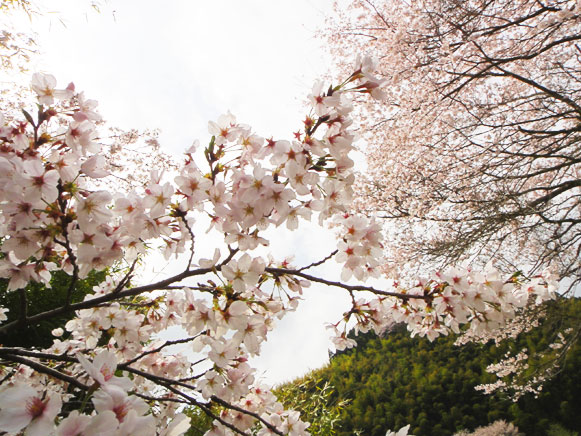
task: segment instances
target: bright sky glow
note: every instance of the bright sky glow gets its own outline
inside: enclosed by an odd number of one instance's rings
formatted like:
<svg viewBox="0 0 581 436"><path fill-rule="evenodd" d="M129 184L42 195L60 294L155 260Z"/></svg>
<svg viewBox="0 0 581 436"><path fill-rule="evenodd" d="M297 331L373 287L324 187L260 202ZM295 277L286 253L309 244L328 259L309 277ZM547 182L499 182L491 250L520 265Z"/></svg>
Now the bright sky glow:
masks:
<svg viewBox="0 0 581 436"><path fill-rule="evenodd" d="M161 129L160 141L166 150L177 156L197 138L203 146L209 139L207 123L229 110L242 122L249 124L262 136L288 139L300 126L305 113L303 103L315 79L324 76L333 65L313 33L324 24L325 15L331 12L331 1L288 0L284 1L235 0L206 2L182 0L163 2L147 0L112 0L103 6L100 14L92 11L87 1L76 0L40 1L42 16L22 21L38 33L42 55L34 60L31 70L54 74L62 87L71 81L90 98L98 99L100 112L110 124L122 128ZM329 339L323 322L339 320L348 303L348 296L338 290L313 287L307 291L306 300L297 311L283 319L264 345L262 355L254 362L266 382L277 383L292 379L324 364L328 358ZM294 255L300 266L321 259L334 249L332 235L312 225L297 235L282 234L271 243L277 258ZM171 273L175 264L154 263L158 274ZM329 278L339 277L339 269L327 268ZM205 257L212 257L213 247L206 247Z"/></svg>
<svg viewBox="0 0 581 436"><path fill-rule="evenodd" d="M325 15L330 10L330 0L320 1L315 5L305 0L281 1L237 0L205 2L183 0L167 2L136 0L110 0L100 14L92 12L84 0L48 1L45 10L56 12L51 20L34 20L35 27L42 37L44 55L36 65L37 69L52 73L64 82L75 80L77 87L99 100L101 111L107 119L123 127L160 127L163 131L164 146L179 154L194 138L207 139L207 122L230 110L241 121L252 125L257 131L278 136L287 135L298 128L303 111L302 102L310 90L314 79L326 73L330 64L321 48L322 42L314 38L314 31L323 24Z"/></svg>

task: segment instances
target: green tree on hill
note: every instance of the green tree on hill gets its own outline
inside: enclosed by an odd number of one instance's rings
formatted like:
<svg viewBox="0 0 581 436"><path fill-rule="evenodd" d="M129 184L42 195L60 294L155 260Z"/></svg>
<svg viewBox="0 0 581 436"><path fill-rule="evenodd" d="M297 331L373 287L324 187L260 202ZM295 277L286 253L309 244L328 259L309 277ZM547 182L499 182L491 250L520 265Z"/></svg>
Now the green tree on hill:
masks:
<svg viewBox="0 0 581 436"><path fill-rule="evenodd" d="M500 392L494 395L486 395L474 389L477 385L496 382L496 377L486 371L488 365L499 360L510 350L514 355L524 348L544 347L552 340L554 329L553 319L548 319L540 327L511 341L506 341L498 347L491 344L469 344L459 347L454 345L455 337L444 337L433 342L420 338L410 338L404 326L397 326L381 338L368 334L357 336L357 348L335 354L328 366L318 371L316 376L328 381L335 389L337 398L350 401L342 412L339 436L348 436L359 430L370 436L384 436L386 429L399 428L411 422L410 433L419 436L447 436L463 429L470 430L501 420L514 423L526 436L545 435L552 424L561 424L565 429L581 430L581 417L573 410L581 391L581 346L573 345L554 378L546 383L537 399L532 394L523 396L514 403L507 394ZM576 298L548 303L560 313L558 322L576 325L581 314L581 301ZM544 358L535 358L530 361L540 366L545 365ZM531 372L539 368L530 367Z"/></svg>

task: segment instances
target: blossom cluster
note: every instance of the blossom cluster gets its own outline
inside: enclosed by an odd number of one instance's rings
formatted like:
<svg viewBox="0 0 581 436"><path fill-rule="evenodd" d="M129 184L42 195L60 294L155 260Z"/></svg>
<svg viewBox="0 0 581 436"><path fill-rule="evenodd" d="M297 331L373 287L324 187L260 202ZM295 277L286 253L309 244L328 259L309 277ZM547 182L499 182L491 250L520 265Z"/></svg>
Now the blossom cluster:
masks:
<svg viewBox="0 0 581 436"><path fill-rule="evenodd" d="M529 353L526 348L513 356L511 352L507 352L499 362L488 365L486 371L497 376L496 382L476 386L475 389L490 394L498 391L508 394L512 401L517 402L524 394L532 394L537 398L543 390L543 384L559 371L571 342L575 340L572 328L566 328L561 332L557 332L552 343L549 344L547 350L541 352ZM534 373L529 377L522 377L528 372ZM530 369L532 365L536 366Z"/></svg>
<svg viewBox="0 0 581 436"><path fill-rule="evenodd" d="M47 350L0 347L0 355L5 363L0 390L0 429L9 433L73 435L180 435L190 426L182 408L194 405L214 420L208 435L308 435L308 426L295 411L285 410L267 386L261 385L247 360L258 353L277 319L296 308L304 288L315 282L338 287L350 293L370 291L375 297L356 300L344 323L354 316L359 329L380 328L392 320L407 322L412 332L432 338L469 322L474 329L497 328L533 295L540 301L550 297L553 287L548 277L538 277L527 283L505 282L492 271L480 275L469 271L449 272L406 291L398 288L388 291L331 281L305 272L332 258L342 267L341 280L376 278L383 261L381 228L370 218L349 214L354 179L353 140L350 93L363 93L381 99L384 82L373 76L374 63L366 57L357 61L354 72L341 84L324 91L321 83L316 83L309 97L312 108L292 140L264 139L229 113L207 126L212 138L203 150L197 143L185 152L184 163L171 181L155 170L145 188L122 193L99 189L99 180L108 177L107 157L99 143L97 103L76 92L73 84L59 90L53 76L36 74L31 85L40 102L35 117L23 110L24 121L8 124L0 119L0 234L2 238L0 276L8 279L8 291L19 291L23 307L27 305L26 288L31 281L49 285L52 270L63 270L73 278L65 306L36 314L18 313L16 319L0 326L4 332L74 311L75 317L53 332L57 337ZM303 267L257 254L257 248L269 245L265 230L284 226L292 231L313 218L337 230L337 250L325 259ZM161 242L166 257L183 254L188 260L183 272L157 282L137 286L132 280L135 267L152 242ZM93 271L109 271L107 278L80 302L72 301L73 284ZM222 242L218 247L197 247L196 240L200 225L207 222ZM185 331L181 339L161 340L159 335L174 325ZM335 327L338 347L346 336Z"/></svg>
<svg viewBox="0 0 581 436"><path fill-rule="evenodd" d="M469 324L469 329L464 332L479 336L503 328L511 323L522 309L533 300L537 304L555 298L558 281L547 271L528 280L522 280L516 275L507 280L489 264L483 272L476 272L466 268L451 268L428 279L419 280L415 286L407 288L400 287L396 282L392 293L382 293L372 288L366 289L379 294L373 299L353 299L352 307L340 322L329 326L335 333L334 343L339 350L356 345L355 341L346 337L346 328L351 320L355 320L356 329L363 331L373 330L379 334L394 323L404 322L413 336L418 335L433 340L439 336L451 333L459 334L461 325ZM344 328L342 334L338 324L343 324Z"/></svg>

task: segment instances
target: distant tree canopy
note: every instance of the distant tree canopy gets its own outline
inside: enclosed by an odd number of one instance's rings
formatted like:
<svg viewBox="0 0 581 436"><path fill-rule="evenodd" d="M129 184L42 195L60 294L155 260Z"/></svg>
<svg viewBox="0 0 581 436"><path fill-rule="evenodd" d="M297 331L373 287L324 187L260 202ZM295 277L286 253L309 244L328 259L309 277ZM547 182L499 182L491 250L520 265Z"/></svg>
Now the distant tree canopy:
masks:
<svg viewBox="0 0 581 436"><path fill-rule="evenodd" d="M510 272L519 267L529 272L552 266L563 277L581 280L579 254L581 247L580 211L581 69L581 8L576 0L435 0L399 1L357 0L337 3L338 18L328 27L327 42L337 61L344 63L350 53L370 53L381 59L378 69L387 82L385 103L368 104L362 119L368 146L368 183L361 185L360 208L386 218L391 243L386 248L393 271L409 277L427 266L453 264L465 260L486 263L491 259Z"/></svg>

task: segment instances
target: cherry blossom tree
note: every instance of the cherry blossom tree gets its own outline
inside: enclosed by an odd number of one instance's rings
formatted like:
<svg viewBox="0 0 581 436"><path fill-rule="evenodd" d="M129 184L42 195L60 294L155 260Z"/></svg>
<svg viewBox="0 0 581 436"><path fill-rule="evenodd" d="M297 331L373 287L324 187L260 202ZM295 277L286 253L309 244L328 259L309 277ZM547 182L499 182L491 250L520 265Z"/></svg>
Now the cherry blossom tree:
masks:
<svg viewBox="0 0 581 436"><path fill-rule="evenodd" d="M53 332L55 340L49 348L0 347L0 430L9 433L73 435L183 434L190 426L182 408L194 405L214 421L208 435L305 435L309 428L296 411L285 410L268 387L260 383L247 359L258 354L275 322L298 307L304 289L314 282L350 294L352 303L340 321L329 325L337 349L353 345L347 337L347 325L379 331L394 321L405 321L412 333L433 337L458 331L463 323L476 332L501 327L522 307L552 298L556 285L549 271L531 277L505 276L490 267L480 273L466 268L446 269L407 288L373 286L366 281L379 276L384 266L382 229L372 218L352 214L354 176L351 94L382 98L385 82L376 78L374 61L361 57L339 86L315 84L309 98L311 109L291 139L264 139L229 113L208 125L211 138L203 148L197 144L187 149L175 174L153 170L144 186L119 184L109 158L112 145L105 142L96 103L70 84L59 88L55 76L35 73L30 86L38 101L35 108L0 115L0 276L8 280L7 291L19 295L20 305L16 318L0 325L3 334L15 334L24 327L72 313L74 317ZM286 227L293 232L312 219L337 236L337 246L327 257L303 266L264 253L269 232ZM70 287L63 305L30 314L27 287L31 281L47 285L56 269L71 275ZM186 260L182 272L155 282L139 283L135 273L148 248L158 245L166 257L181 256ZM93 271L105 271L113 265L121 265L80 302L71 300L75 284ZM319 267L333 260L342 267L341 281L323 276ZM185 334L180 339L162 340L160 334L172 326L181 326ZM220 241L211 247L199 244L197 235L212 231ZM174 351L179 344L197 357ZM6 308L0 308L0 321L6 320Z"/></svg>
<svg viewBox="0 0 581 436"><path fill-rule="evenodd" d="M478 428L473 432L471 433L465 430L458 432L453 436L494 436L498 435L509 436L517 436L521 435L516 427L512 424L506 422L502 420L499 420L487 426Z"/></svg>
<svg viewBox="0 0 581 436"><path fill-rule="evenodd" d="M386 271L412 283L420 272L466 262L481 266L491 261L504 272L519 270L529 276L548 267L565 280L562 285L572 292L581 280L579 191L580 67L581 4L571 0L479 0L458 2L453 0L392 1L361 0L336 3L338 18L330 23L325 36L339 63L351 52L368 52L379 58L378 73L386 83L383 102L365 102L359 117L367 144L367 175L357 183L358 210L384 220ZM512 337L538 323L544 311L529 311L506 330ZM572 344L579 336L579 329L571 330L563 340ZM540 374L533 385L525 384L524 391L537 389L545 377ZM502 373L515 367L508 360L497 369ZM496 336L487 333L477 339L485 342ZM555 346L562 342L555 331ZM555 365L567 354L559 353Z"/></svg>
<svg viewBox="0 0 581 436"><path fill-rule="evenodd" d="M337 5L339 19L330 23L327 35L332 50L339 62L352 52L368 52L381 59L377 70L387 84L382 90L386 98L381 104L368 103L361 118L368 144L368 181L360 187L360 208L387 221L388 240L387 253L393 271L414 276L427 265L448 266L467 260L485 265L492 258L497 266L508 272L522 267L528 273L551 266L562 277L569 277L574 286L581 277L579 265L579 136L581 108L579 104L581 12L579 3L573 0L535 1L475 0L460 2L454 0L390 1L360 0Z"/></svg>

